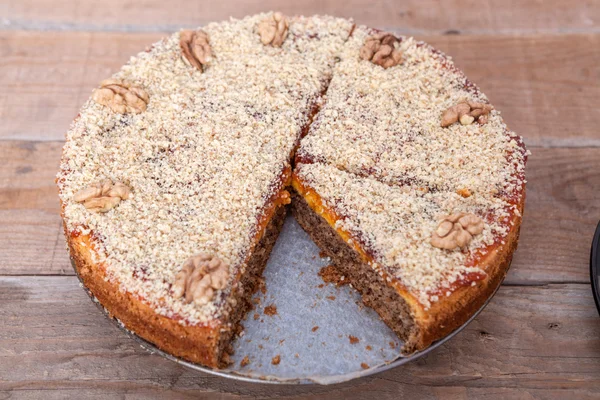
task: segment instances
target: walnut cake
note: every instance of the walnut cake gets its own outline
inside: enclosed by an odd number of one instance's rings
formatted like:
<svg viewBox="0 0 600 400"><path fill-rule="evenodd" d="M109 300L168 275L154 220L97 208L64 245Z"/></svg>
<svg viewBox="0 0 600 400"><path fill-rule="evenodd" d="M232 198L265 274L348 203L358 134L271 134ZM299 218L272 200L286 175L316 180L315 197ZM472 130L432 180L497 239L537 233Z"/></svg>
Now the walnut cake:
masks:
<svg viewBox="0 0 600 400"><path fill-rule="evenodd" d="M511 132L483 94L443 54L413 39L354 25L351 20L325 16L293 17L271 12L174 33L139 54L95 89L68 131L57 180L68 247L81 280L102 305L128 329L171 354L210 367L225 367L233 340L247 311L288 209L343 274L405 343L403 352L422 350L466 321L494 291L506 273L517 242L525 195L524 169L527 153L520 137Z"/></svg>

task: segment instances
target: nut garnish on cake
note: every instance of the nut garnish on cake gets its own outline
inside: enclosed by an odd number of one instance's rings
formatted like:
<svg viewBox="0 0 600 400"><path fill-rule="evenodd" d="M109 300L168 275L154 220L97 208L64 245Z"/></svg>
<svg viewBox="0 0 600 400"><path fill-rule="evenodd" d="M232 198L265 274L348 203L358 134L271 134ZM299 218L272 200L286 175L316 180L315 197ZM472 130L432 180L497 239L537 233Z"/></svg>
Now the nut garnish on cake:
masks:
<svg viewBox="0 0 600 400"><path fill-rule="evenodd" d="M185 30L180 32L180 46L184 60L202 72L207 64L212 60L212 51L210 46L208 33L200 29L198 30Z"/></svg>
<svg viewBox="0 0 600 400"><path fill-rule="evenodd" d="M265 45L270 45L276 47L281 47L288 34L289 23L286 17L281 12L276 12L264 19L258 24L258 33L259 33L261 42Z"/></svg>
<svg viewBox="0 0 600 400"><path fill-rule="evenodd" d="M484 223L480 217L469 213L461 213L457 214L453 214L443 219L438 226L436 230L432 233L431 242L432 246L443 249L451 250L464 247L470 243L475 235L482 233L484 228Z"/></svg>
<svg viewBox="0 0 600 400"><path fill-rule="evenodd" d="M398 47L399 40L393 35L389 33L379 33L375 35L367 38L359 53L360 57L364 60L370 61L386 69L400 64L402 60L402 52Z"/></svg>
<svg viewBox="0 0 600 400"><path fill-rule="evenodd" d="M453 106L447 109L442 115L441 126L446 127L451 125L454 123L459 122L463 125L469 125L475 121L476 121L483 125L483 124L487 123L489 114L493 108L491 105L485 103L473 101L464 100Z"/></svg>
<svg viewBox="0 0 600 400"><path fill-rule="evenodd" d="M175 281L173 285L173 294L175 298L180 298L185 295L185 300L189 303L193 301L197 305L201 306L210 302L213 298L216 290L221 290L226 287L229 277L229 270L227 265L219 258L206 253L201 253L191 257L184 263L182 270L175 277Z"/></svg>
<svg viewBox="0 0 600 400"><path fill-rule="evenodd" d="M74 202L83 203L84 207L93 212L107 212L118 205L121 201L129 198L131 193L130 188L121 182L115 182L114 184L109 180L102 180L91 185L75 193L73 197Z"/></svg>
<svg viewBox="0 0 600 400"><path fill-rule="evenodd" d="M92 97L94 101L108 107L113 111L120 114L131 113L137 114L146 110L149 101L149 97L146 91L121 80L111 78L105 80L100 83L100 88L95 90Z"/></svg>

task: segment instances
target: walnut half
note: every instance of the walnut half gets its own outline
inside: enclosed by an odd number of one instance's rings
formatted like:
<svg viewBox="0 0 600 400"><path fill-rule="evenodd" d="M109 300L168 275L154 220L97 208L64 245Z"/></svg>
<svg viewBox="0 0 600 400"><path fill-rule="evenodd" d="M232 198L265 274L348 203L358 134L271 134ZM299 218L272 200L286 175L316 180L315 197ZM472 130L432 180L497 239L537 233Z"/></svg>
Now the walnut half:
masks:
<svg viewBox="0 0 600 400"><path fill-rule="evenodd" d="M386 69L400 64L402 60L402 52L395 46L401 41L393 35L388 33L380 33L366 39L359 53L360 58L369 61Z"/></svg>
<svg viewBox="0 0 600 400"><path fill-rule="evenodd" d="M441 221L437 229L433 233L430 242L432 246L443 249L452 250L456 248L461 248L469 244L472 240L474 236L480 234L484 228L483 220L475 214L467 213L461 213L448 216Z"/></svg>
<svg viewBox="0 0 600 400"><path fill-rule="evenodd" d="M263 45L270 45L276 47L281 47L288 34L289 23L286 17L281 12L276 12L262 21L258 25L258 32L260 36L260 39Z"/></svg>
<svg viewBox="0 0 600 400"><path fill-rule="evenodd" d="M216 257L206 253L201 253L188 258L184 264L182 269L176 274L174 283L172 287L174 298L180 298L185 295L185 300L188 304L193 301L196 304L201 306L210 302L214 296L215 290L220 290L226 287L229 277L229 272L228 267L223 261Z"/></svg>
<svg viewBox="0 0 600 400"><path fill-rule="evenodd" d="M76 202L82 203L89 210L93 212L107 212L118 205L123 200L128 199L131 193L130 188L120 182L113 183L109 180L102 180L91 185L75 193L73 199Z"/></svg>
<svg viewBox="0 0 600 400"><path fill-rule="evenodd" d="M453 106L447 109L442 115L441 126L446 127L456 122L459 122L463 125L468 125L476 121L483 125L488 122L488 115L493 108L491 105L483 103L464 100Z"/></svg>
<svg viewBox="0 0 600 400"><path fill-rule="evenodd" d="M149 99L147 92L140 88L133 86L126 82L114 79L106 79L100 83L100 87L93 92L92 99L100 104L108 107L113 111L121 114L132 113L137 114L146 110Z"/></svg>
<svg viewBox="0 0 600 400"><path fill-rule="evenodd" d="M212 60L212 51L209 42L209 36L205 31L201 30L191 31L193 30L185 30L180 32L180 46L184 61L186 61L192 66L203 72L205 66Z"/></svg>

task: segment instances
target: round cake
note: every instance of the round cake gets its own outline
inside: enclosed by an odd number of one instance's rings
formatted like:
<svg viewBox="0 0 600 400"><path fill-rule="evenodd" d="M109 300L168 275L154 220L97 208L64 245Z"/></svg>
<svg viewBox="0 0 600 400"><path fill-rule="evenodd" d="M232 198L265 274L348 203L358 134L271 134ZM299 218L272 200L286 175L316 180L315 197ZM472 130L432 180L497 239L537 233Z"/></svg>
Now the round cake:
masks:
<svg viewBox="0 0 600 400"><path fill-rule="evenodd" d="M415 39L358 26L349 20L325 16L291 17L276 13L267 13L175 33L138 55L95 89L69 130L57 178L66 238L79 277L104 307L128 329L170 354L214 368L227 365L230 345L241 325L288 209L364 299L403 340L405 353L421 350L463 324L493 293L507 272L517 242L525 195L524 169L527 155L522 139L507 129L500 115L481 92L442 53Z"/></svg>

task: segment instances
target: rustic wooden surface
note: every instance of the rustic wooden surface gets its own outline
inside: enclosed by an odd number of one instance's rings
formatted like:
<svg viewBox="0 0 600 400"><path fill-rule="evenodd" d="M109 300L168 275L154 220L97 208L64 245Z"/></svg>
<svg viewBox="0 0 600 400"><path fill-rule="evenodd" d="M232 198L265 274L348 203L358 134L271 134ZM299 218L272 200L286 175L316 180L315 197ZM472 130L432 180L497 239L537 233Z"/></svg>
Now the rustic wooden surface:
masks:
<svg viewBox="0 0 600 400"><path fill-rule="evenodd" d="M446 398L501 399L600 398L600 320L591 296L588 271L590 240L600 215L600 9L597 1L490 1L454 0L445 2L408 0L398 4L392 1L314 0L287 2L259 0L205 2L145 0L107 0L100 2L69 0L0 0L0 281L0 399L127 398L294 398L347 399ZM520 243L509 276L487 309L458 336L418 362L365 379L329 387L270 386L235 382L191 371L143 351L102 316L77 284L64 249L54 178L66 129L95 84L168 31L269 9L302 14L324 13L354 17L357 22L414 35L447 52L503 113L511 128L523 135L532 153L527 171L528 184L526 208Z"/></svg>

